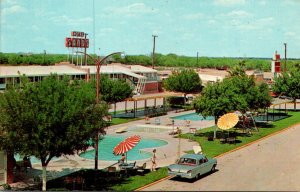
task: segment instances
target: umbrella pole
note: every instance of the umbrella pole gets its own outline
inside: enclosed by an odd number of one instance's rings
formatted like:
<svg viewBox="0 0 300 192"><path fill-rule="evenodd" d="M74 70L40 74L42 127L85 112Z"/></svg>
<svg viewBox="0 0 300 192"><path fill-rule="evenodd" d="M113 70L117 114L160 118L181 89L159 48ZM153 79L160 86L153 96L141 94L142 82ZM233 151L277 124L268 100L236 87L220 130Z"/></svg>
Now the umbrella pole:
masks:
<svg viewBox="0 0 300 192"><path fill-rule="evenodd" d="M126 164L127 162L127 151L126 153Z"/></svg>

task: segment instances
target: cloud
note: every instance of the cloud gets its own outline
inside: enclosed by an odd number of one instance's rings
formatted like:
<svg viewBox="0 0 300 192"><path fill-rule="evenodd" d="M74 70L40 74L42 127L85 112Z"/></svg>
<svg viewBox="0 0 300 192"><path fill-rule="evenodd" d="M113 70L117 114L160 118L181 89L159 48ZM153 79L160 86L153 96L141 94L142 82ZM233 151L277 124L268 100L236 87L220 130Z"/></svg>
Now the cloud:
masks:
<svg viewBox="0 0 300 192"><path fill-rule="evenodd" d="M238 23L236 24L238 29L243 30L252 30L263 29L267 29L267 28L275 25L276 23L275 24L275 19L272 17L266 17L268 18L263 18L255 20L251 22L250 21L246 23Z"/></svg>
<svg viewBox="0 0 300 192"><path fill-rule="evenodd" d="M90 23L94 20L90 17L85 17L77 19L78 18L74 19L76 18L70 18L70 17L66 15L62 15L60 16L55 16L50 18L50 20L57 24L72 25L72 26L76 25L80 25Z"/></svg>
<svg viewBox="0 0 300 192"><path fill-rule="evenodd" d="M16 5L17 3L17 1L15 0L3 0L0 2L4 5Z"/></svg>
<svg viewBox="0 0 300 192"><path fill-rule="evenodd" d="M135 3L127 6L116 8L118 7L113 7L107 8L107 11L111 12L109 13L112 14L116 14L126 16L134 16L142 14L145 14L154 13L158 11L158 9L155 9L147 6L143 3Z"/></svg>
<svg viewBox="0 0 300 192"><path fill-rule="evenodd" d="M265 0L262 0L258 2L260 5L266 5L267 4Z"/></svg>
<svg viewBox="0 0 300 192"><path fill-rule="evenodd" d="M286 0L282 1L283 6L284 5L289 5L287 6L294 5L300 5L300 1L298 0Z"/></svg>
<svg viewBox="0 0 300 192"><path fill-rule="evenodd" d="M227 6L242 5L246 3L246 1L244 0L214 0L214 4L218 6Z"/></svg>
<svg viewBox="0 0 300 192"><path fill-rule="evenodd" d="M242 10L235 10L233 11L232 11L226 14L222 14L222 16L231 17L240 18L251 17L252 15L252 14Z"/></svg>
<svg viewBox="0 0 300 192"><path fill-rule="evenodd" d="M39 31L40 28L36 25L32 25L31 28L31 29L35 31Z"/></svg>
<svg viewBox="0 0 300 192"><path fill-rule="evenodd" d="M9 7L7 7L2 9L2 16L6 16L12 14L21 13L26 11L27 10L23 7L19 5L13 5Z"/></svg>
<svg viewBox="0 0 300 192"><path fill-rule="evenodd" d="M186 32L188 33L184 33L182 36L182 39L185 40L189 40L194 38L195 36L195 34L194 33Z"/></svg>
<svg viewBox="0 0 300 192"><path fill-rule="evenodd" d="M200 13L195 13L193 14L189 14L184 16L185 19L192 20L196 20L204 18L204 14Z"/></svg>

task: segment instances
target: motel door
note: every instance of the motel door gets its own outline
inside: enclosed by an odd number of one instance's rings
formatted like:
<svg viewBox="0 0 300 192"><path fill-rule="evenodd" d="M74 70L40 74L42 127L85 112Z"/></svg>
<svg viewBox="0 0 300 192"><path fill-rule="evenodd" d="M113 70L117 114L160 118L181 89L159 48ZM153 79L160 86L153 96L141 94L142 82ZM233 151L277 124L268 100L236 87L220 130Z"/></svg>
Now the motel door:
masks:
<svg viewBox="0 0 300 192"><path fill-rule="evenodd" d="M4 151L0 151L0 185L1 185L6 183L6 173L7 175L6 171L7 167L6 167L7 165L6 160L7 162L6 157L6 153Z"/></svg>

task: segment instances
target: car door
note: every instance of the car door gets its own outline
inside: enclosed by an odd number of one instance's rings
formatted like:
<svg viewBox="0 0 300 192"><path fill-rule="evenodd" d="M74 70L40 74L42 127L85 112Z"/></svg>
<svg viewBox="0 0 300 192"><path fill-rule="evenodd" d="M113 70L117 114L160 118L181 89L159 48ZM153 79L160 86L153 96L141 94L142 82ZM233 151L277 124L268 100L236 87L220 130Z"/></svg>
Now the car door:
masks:
<svg viewBox="0 0 300 192"><path fill-rule="evenodd" d="M6 166L6 153L4 151L0 151L0 185L5 184L6 182L6 173L7 175L6 171L7 167Z"/></svg>
<svg viewBox="0 0 300 192"><path fill-rule="evenodd" d="M205 173L209 172L211 169L211 164L210 163L206 157L204 157L202 161L203 161L202 166L204 174Z"/></svg>

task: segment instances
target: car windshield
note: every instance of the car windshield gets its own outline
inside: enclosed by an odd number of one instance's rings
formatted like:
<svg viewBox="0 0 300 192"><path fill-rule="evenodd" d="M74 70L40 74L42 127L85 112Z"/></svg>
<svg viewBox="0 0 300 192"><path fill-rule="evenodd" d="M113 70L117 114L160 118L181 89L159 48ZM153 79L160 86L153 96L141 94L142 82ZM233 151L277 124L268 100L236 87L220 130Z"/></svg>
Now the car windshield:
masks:
<svg viewBox="0 0 300 192"><path fill-rule="evenodd" d="M178 164L187 165L196 165L196 159L186 158L180 158L179 162L178 163Z"/></svg>

